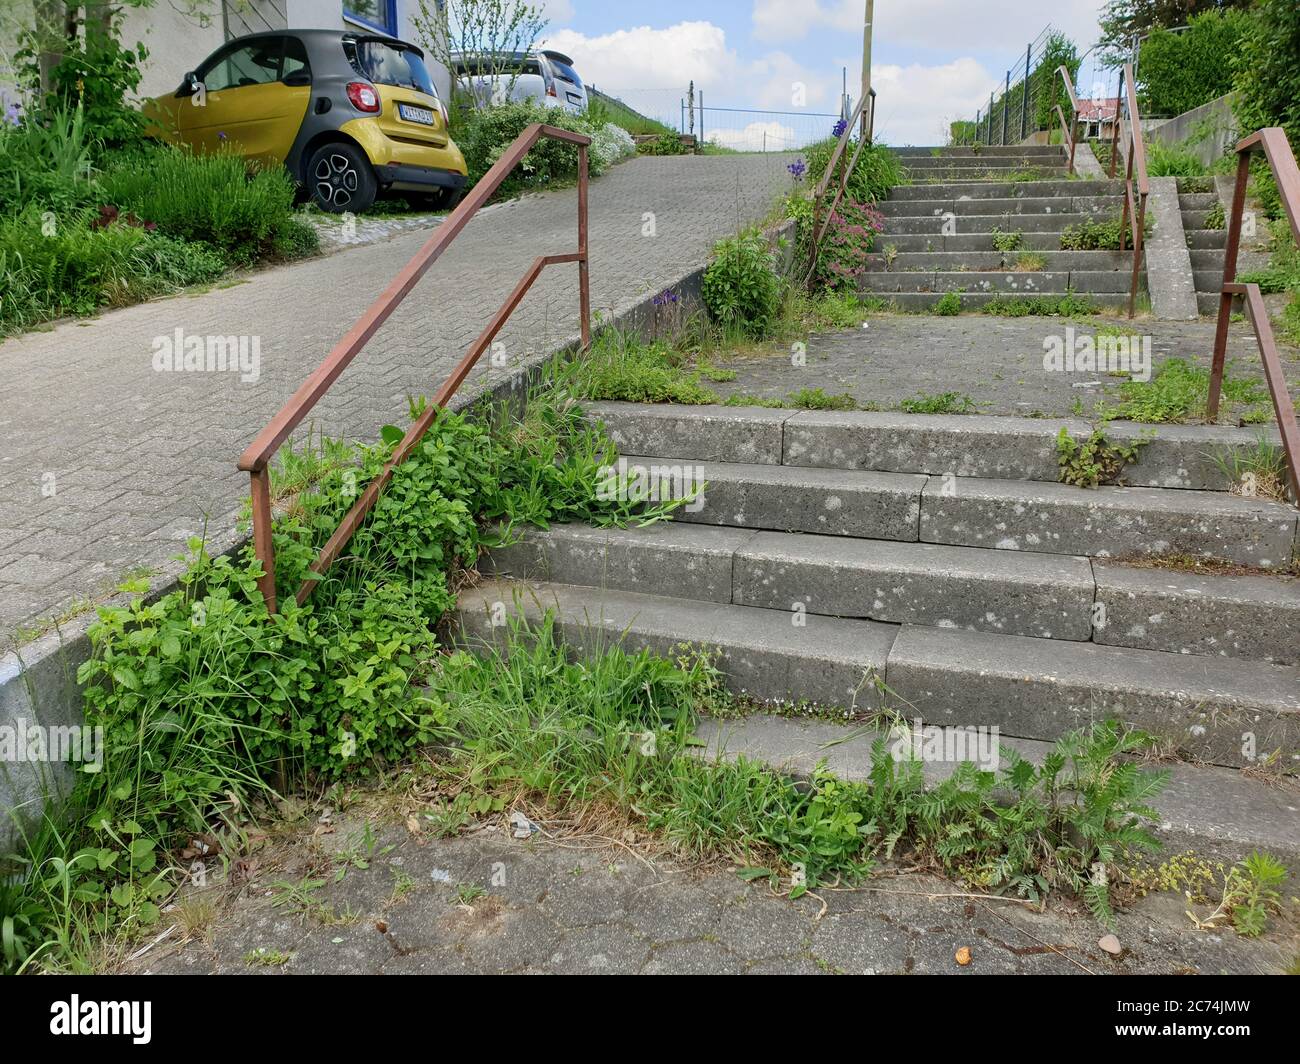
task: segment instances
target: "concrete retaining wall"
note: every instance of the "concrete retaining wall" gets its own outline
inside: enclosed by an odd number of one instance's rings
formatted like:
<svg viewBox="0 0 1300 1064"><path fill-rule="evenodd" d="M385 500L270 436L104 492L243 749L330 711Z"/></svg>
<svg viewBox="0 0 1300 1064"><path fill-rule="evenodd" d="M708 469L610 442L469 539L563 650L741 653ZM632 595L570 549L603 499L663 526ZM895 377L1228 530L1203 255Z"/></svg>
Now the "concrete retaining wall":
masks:
<svg viewBox="0 0 1300 1064"><path fill-rule="evenodd" d="M1229 94L1157 125L1148 131L1148 137L1168 145L1178 145L1188 151L1207 167L1226 154L1238 139L1238 124L1232 109L1233 94Z"/></svg>

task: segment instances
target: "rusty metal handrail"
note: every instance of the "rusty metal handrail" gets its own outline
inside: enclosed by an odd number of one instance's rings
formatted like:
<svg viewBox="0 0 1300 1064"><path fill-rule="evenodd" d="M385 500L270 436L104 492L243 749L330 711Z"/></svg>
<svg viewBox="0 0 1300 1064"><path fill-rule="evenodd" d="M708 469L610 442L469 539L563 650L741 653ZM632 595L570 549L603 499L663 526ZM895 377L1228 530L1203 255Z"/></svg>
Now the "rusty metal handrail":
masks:
<svg viewBox="0 0 1300 1064"><path fill-rule="evenodd" d="M1249 311L1273 403L1289 471L1292 489L1300 501L1300 432L1268 314L1259 285L1235 282L1251 156L1256 150L1262 150L1272 170L1294 239L1300 245L1300 168L1283 129L1269 126L1239 141L1235 149L1239 159L1225 248L1224 274L1207 404L1207 419L1213 422L1218 415L1233 297L1242 296Z"/></svg>
<svg viewBox="0 0 1300 1064"><path fill-rule="evenodd" d="M1120 233L1120 251L1124 251L1131 232L1133 247L1133 259L1128 316L1131 320L1135 314L1144 251L1146 208L1150 190L1145 145L1136 95L1132 63L1125 63L1120 72L1120 82L1113 128L1109 176L1114 178L1119 140L1120 112L1119 103L1126 98L1129 128L1127 136L1125 191Z"/></svg>
<svg viewBox="0 0 1300 1064"><path fill-rule="evenodd" d="M1075 162L1077 146L1079 103L1074 86L1074 78L1068 67L1064 63L1056 70L1065 85L1071 104L1071 120L1067 123L1061 107L1058 103L1055 108L1061 126L1064 146L1068 147L1069 151L1067 172L1072 176L1075 171Z"/></svg>
<svg viewBox="0 0 1300 1064"><path fill-rule="evenodd" d="M363 491L310 567L313 574L322 575L336 559L378 499L396 467L407 458L490 344L546 266L574 262L578 264L582 347L587 348L591 340L588 239L588 137L541 123L527 127L339 342L245 450L237 466L250 474L254 549L264 571L258 583L270 613L277 611L269 465L274 454L479 210L486 203L533 146L544 137L576 144L579 155L578 219L578 251L537 258L403 438L379 475ZM306 601L318 580L308 578L295 595L299 606Z"/></svg>
<svg viewBox="0 0 1300 1064"><path fill-rule="evenodd" d="M874 133L874 116L876 93L874 89L860 100L839 138L836 147L814 194L813 220L809 270L804 280L805 287L810 284L815 273L819 248L826 231L847 189L847 182L857 165L863 150L872 140ZM851 160L839 173L838 187L825 219L821 221L821 204L831 181L852 137L853 131L860 121L864 106L869 108L868 136L860 140Z"/></svg>

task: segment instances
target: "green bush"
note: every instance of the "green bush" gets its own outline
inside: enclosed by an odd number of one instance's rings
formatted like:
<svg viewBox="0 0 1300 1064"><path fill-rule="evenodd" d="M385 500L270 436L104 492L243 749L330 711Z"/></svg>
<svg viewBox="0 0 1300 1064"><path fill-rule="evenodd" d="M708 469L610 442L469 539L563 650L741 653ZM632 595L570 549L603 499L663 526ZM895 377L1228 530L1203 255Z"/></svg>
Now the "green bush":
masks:
<svg viewBox="0 0 1300 1064"><path fill-rule="evenodd" d="M882 143L876 142L864 148L847 182L845 197L861 204L872 204L887 198L891 188L904 183L904 176L897 156ZM831 137L811 144L804 153L808 168L806 179L810 186L817 187L833 157L838 140ZM851 139L846 145L843 165L847 165L856 150L857 142Z"/></svg>
<svg viewBox="0 0 1300 1064"><path fill-rule="evenodd" d="M1058 72L1060 66L1065 65L1073 78L1077 78L1080 62L1078 51L1074 43L1060 33L1054 33L1049 37L1042 57L1032 76L1036 86L1033 96L1035 107L1035 128L1058 130L1060 123L1054 108L1060 106L1068 121L1071 111L1070 99L1066 88Z"/></svg>
<svg viewBox="0 0 1300 1064"><path fill-rule="evenodd" d="M1190 177L1204 174L1207 168L1186 148L1179 144L1169 145L1157 138L1151 136L1146 142L1148 175L1152 177Z"/></svg>
<svg viewBox="0 0 1300 1064"><path fill-rule="evenodd" d="M954 290L945 293L933 304L932 313L939 316L955 316L961 313L962 306L960 293Z"/></svg>
<svg viewBox="0 0 1300 1064"><path fill-rule="evenodd" d="M215 279L226 269L221 257L205 245L191 244L121 222L102 225L102 219L87 210L57 215L31 207L19 215L0 219L0 333L11 333L60 316L88 314L101 307L125 305Z"/></svg>
<svg viewBox="0 0 1300 1064"><path fill-rule="evenodd" d="M1280 126L1286 131L1294 151L1300 152L1300 54L1300 6L1293 0L1256 0L1250 11L1251 18L1245 28L1235 53L1229 57L1234 71L1234 84L1237 94L1234 106L1244 135L1269 126Z"/></svg>
<svg viewBox="0 0 1300 1064"><path fill-rule="evenodd" d="M751 337L760 338L766 335L780 308L782 283L776 271L774 255L764 234L755 228L721 242L714 246L713 260L703 276L702 298L713 319L727 329L735 328Z"/></svg>
<svg viewBox="0 0 1300 1064"><path fill-rule="evenodd" d="M823 239L819 246L813 281L818 289L829 291L856 291L858 279L866 270L868 257L874 248L876 237L884 229L884 220L880 213L867 204L846 200L842 201L828 221Z"/></svg>
<svg viewBox="0 0 1300 1064"><path fill-rule="evenodd" d="M681 137L677 132L669 131L661 133L655 140L643 142L637 146L640 154L659 156L675 156L689 154L689 150L682 141Z"/></svg>
<svg viewBox="0 0 1300 1064"><path fill-rule="evenodd" d="M1236 54L1242 37L1251 22L1251 16L1245 11L1229 9L1222 11L1208 11L1191 19L1187 28L1178 32L1157 28L1142 42L1137 69L1139 103L1143 114L1176 116L1226 94L1233 89L1233 71L1226 58Z"/></svg>
<svg viewBox="0 0 1300 1064"><path fill-rule="evenodd" d="M514 140L531 124L542 123L590 136L594 133L584 119L558 109L546 108L529 100L462 112L453 135L465 158L471 184L477 183L500 158ZM501 186L499 196L506 197L527 191L563 185L578 180L578 151L576 146L543 137ZM603 172L603 163L596 153L589 151L589 174L594 177Z"/></svg>
<svg viewBox="0 0 1300 1064"><path fill-rule="evenodd" d="M35 204L45 210L62 211L89 204L94 199L93 162L99 147L82 109L55 108L38 115L29 115L16 126L0 120L0 213L16 214Z"/></svg>
<svg viewBox="0 0 1300 1064"><path fill-rule="evenodd" d="M202 155L166 146L122 161L108 169L100 180L102 201L156 225L166 235L215 246L231 265L242 266L277 255L277 251L308 248L312 243L292 214L297 188L284 168L258 169L232 153Z"/></svg>

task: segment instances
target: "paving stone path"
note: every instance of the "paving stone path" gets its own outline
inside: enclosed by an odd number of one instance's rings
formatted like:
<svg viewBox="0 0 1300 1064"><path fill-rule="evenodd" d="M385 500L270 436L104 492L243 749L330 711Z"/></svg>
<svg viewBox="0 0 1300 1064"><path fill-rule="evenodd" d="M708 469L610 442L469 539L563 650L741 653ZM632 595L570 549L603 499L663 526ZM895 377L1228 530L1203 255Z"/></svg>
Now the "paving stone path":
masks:
<svg viewBox="0 0 1300 1064"><path fill-rule="evenodd" d="M0 343L0 641L19 628L110 590L132 569L173 572L186 539L205 530L218 546L228 542L248 481L234 466L245 446L428 237L417 231L310 261L253 275L227 287L141 305ZM475 219L315 410L314 428L329 434L373 439L382 425L406 418L407 396L431 394L536 256L576 245L576 190L564 190L501 205ZM593 183L590 204L593 307L607 312L656 289L704 261L715 240L764 216L787 178L787 156L771 155L635 159ZM552 349L577 332L576 267L554 267L543 276L501 336L509 361ZM261 344L256 381L235 373L155 371L155 340L181 336L248 336ZM491 371L486 366L469 387L481 387Z"/></svg>
<svg viewBox="0 0 1300 1064"><path fill-rule="evenodd" d="M964 888L928 875L879 876L859 890L827 891L794 902L774 895L764 880L747 884L725 867L702 871L592 838L514 840L502 825L454 839L417 840L401 824L375 828L368 868L349 861L363 835L355 819L325 835L310 826L295 840L258 856L251 877L237 887L208 885L214 918L185 939L175 907L164 913L159 932L177 924L157 945L123 965L127 971L160 974L244 973L527 974L1093 974L1270 972L1292 962L1294 929L1276 928L1261 942L1192 928L1179 895L1151 895L1120 916L1115 932L1125 952L1116 959L1097 947L1104 928L1071 905L1054 903L1042 912L1018 903L966 897ZM315 882L295 900L285 887ZM955 961L962 946L972 951L968 967Z"/></svg>

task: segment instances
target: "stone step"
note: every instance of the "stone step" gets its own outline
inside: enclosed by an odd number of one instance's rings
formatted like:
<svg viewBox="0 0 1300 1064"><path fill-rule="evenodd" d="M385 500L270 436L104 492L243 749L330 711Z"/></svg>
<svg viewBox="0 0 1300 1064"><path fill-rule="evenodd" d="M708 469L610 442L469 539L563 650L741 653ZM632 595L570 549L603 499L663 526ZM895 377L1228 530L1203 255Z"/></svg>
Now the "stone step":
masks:
<svg viewBox="0 0 1300 1064"><path fill-rule="evenodd" d="M1123 200L1118 196L1031 196L1004 198L936 198L887 200L877 204L877 209L885 218L920 217L937 217L947 214L955 215L960 219L967 216L984 216L997 214L1020 215L1057 215L1061 214L1116 215L1122 210Z"/></svg>
<svg viewBox="0 0 1300 1064"><path fill-rule="evenodd" d="M878 236L875 247L879 250L891 245L899 252L995 252L992 233L960 233L946 236L936 230L928 233L911 233L907 234L891 233ZM1020 242L1022 251L1060 251L1060 234L1056 232L1022 232Z"/></svg>
<svg viewBox="0 0 1300 1064"><path fill-rule="evenodd" d="M978 147L964 146L913 146L890 148L891 153L901 158L912 159L917 157L959 159L980 159L1005 156L1026 157L1041 159L1056 159L1064 163L1065 157L1063 149L1058 146L1034 145L991 145Z"/></svg>
<svg viewBox="0 0 1300 1064"><path fill-rule="evenodd" d="M1030 197L1119 196L1124 195L1124 182L1116 180L1071 180L1055 181L1046 180L1031 182L1019 182L928 183L896 186L890 191L887 202L933 199L946 200L969 200Z"/></svg>
<svg viewBox="0 0 1300 1064"><path fill-rule="evenodd" d="M1217 296L1221 291L1223 280L1222 264L1218 269L1212 268L1198 268L1194 266L1193 277L1195 288L1198 293L1211 293Z"/></svg>
<svg viewBox="0 0 1300 1064"><path fill-rule="evenodd" d="M545 531L529 530L516 542L482 556L479 571L496 576L632 592L650 589L663 596L829 616L972 630L1296 665L1300 658L1300 579L1278 576L1200 574L1121 565L1066 556L804 534L764 532L665 521L645 528L595 528L583 525L557 525Z"/></svg>
<svg viewBox="0 0 1300 1064"><path fill-rule="evenodd" d="M912 156L902 158L900 162L905 170L915 173L924 173L954 169L978 169L986 171L1058 170L1065 172L1065 160L1057 157L1034 155L1016 152L1002 154L965 157L946 157Z"/></svg>
<svg viewBox="0 0 1300 1064"><path fill-rule="evenodd" d="M1075 438L1087 438L1093 426L1078 418L1029 418L977 415L929 415L900 412L787 410L751 407L683 406L622 403L587 403L587 416L604 424L615 444L626 453L663 455L681 461L694 454L699 461L964 477L1059 482L1057 435L1063 427ZM1125 483L1137 486L1222 491L1232 488L1232 457L1249 455L1262 439L1280 445L1276 429L1178 425L1150 426L1118 421L1110 423L1106 433L1116 443L1149 437L1136 462L1124 469ZM1078 326L1075 338L1093 334L1093 329Z"/></svg>
<svg viewBox="0 0 1300 1064"><path fill-rule="evenodd" d="M932 477L923 492L919 535L922 542L1077 555L1106 559L1138 558L1180 554L1219 559L1239 565L1267 569L1288 568L1296 545L1297 511L1289 505L1217 492L1130 487L1102 487L1090 490L1038 481Z"/></svg>
<svg viewBox="0 0 1300 1064"><path fill-rule="evenodd" d="M1223 247L1217 248L1207 248L1191 249L1189 253L1194 270L1217 270L1221 281L1223 267L1226 253Z"/></svg>
<svg viewBox="0 0 1300 1064"><path fill-rule="evenodd" d="M895 311L906 313L931 313L945 293L933 292L897 292L880 296L889 302ZM1129 301L1128 293L1089 293L1086 298L1099 310L1119 311L1127 308ZM981 292L968 292L961 295L961 308L963 312L973 312L996 299L1006 299L1006 293ZM1061 297L1068 293L1060 292L1042 292L1038 294Z"/></svg>
<svg viewBox="0 0 1300 1064"><path fill-rule="evenodd" d="M1208 249L1224 249L1226 242L1226 235L1224 230L1189 229L1185 227L1186 237L1188 247L1193 250Z"/></svg>
<svg viewBox="0 0 1300 1064"><path fill-rule="evenodd" d="M1038 260L1034 272L1044 270L1056 272L1083 271L1128 270L1132 263L1132 253L1097 251L1076 252L1022 249L1017 251L1001 252L993 250L967 251L900 252L891 263L884 254L872 254L866 261L867 270L900 272L913 271L949 272L960 271L992 271L1015 270L1026 255Z"/></svg>
<svg viewBox="0 0 1300 1064"><path fill-rule="evenodd" d="M1212 192L1206 193L1180 193L1178 197L1180 209L1185 212L1191 210L1211 210L1219 201L1217 194Z"/></svg>
<svg viewBox="0 0 1300 1064"><path fill-rule="evenodd" d="M805 615L798 624L792 612L556 584L490 580L461 592L453 624L461 643L474 649L502 646L514 617L534 625L550 612L560 639L586 654L616 644L673 656L686 644L715 651L718 668L735 694L760 703L813 703L862 715L887 707L936 725L996 727L1008 736L1051 741L1092 721L1116 718L1156 735L1171 750L1211 763L1240 767L1278 749L1285 770L1300 768L1300 668L979 632Z"/></svg>
<svg viewBox="0 0 1300 1064"><path fill-rule="evenodd" d="M948 778L962 760L980 760L971 736L906 720L903 732L758 712L738 719L704 718L696 730L708 757L755 761L797 779L808 779L821 763L840 780L870 782L876 742L884 736L889 756L919 753L926 782L931 787ZM1162 858L1190 849L1208 861L1229 865L1259 850L1277 856L1294 869L1300 866L1300 797L1292 787L1282 787L1229 768L1173 762L1149 767L1170 773L1164 788L1152 801L1161 821L1152 831L1162 842ZM1006 767L1008 750L1037 765L1053 750L1053 743L1002 736L996 738L997 766ZM981 767L992 768L993 762L981 762Z"/></svg>
<svg viewBox="0 0 1300 1064"><path fill-rule="evenodd" d="M1061 295L1071 291L1082 294L1101 293L1127 293L1131 287L1131 275L1128 271L1110 270L1074 270L1065 272L1038 271L1002 272L974 271L920 272L868 272L858 277L858 290L865 293L924 293L956 291L973 294L1004 294L1034 296L1049 293Z"/></svg>
<svg viewBox="0 0 1300 1064"><path fill-rule="evenodd" d="M904 172L913 184L936 183L964 183L984 181L1006 181L1012 174L1017 182L1056 181L1069 178L1065 166L1046 167L1033 162L1027 162L1018 165L992 166L977 164L969 166L955 166L943 168L909 169L904 167Z"/></svg>
<svg viewBox="0 0 1300 1064"><path fill-rule="evenodd" d="M1183 212L1184 230L1202 230L1208 228L1206 223L1213 211L1209 209L1201 210L1187 210Z"/></svg>
<svg viewBox="0 0 1300 1064"><path fill-rule="evenodd" d="M950 219L934 215L887 217L884 221L884 227L881 239L893 234L917 234L930 235L991 233L995 230L1006 233L1020 233L1045 232L1059 234L1070 226L1098 220L1098 215L1070 212L1069 213L965 215Z"/></svg>

